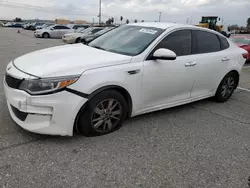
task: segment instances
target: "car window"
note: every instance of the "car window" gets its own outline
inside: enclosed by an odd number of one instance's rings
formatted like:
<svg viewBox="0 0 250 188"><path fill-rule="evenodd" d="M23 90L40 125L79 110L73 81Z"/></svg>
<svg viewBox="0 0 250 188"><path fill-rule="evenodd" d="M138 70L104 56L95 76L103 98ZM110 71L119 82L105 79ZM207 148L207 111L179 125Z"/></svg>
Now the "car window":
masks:
<svg viewBox="0 0 250 188"><path fill-rule="evenodd" d="M177 56L182 56L191 54L191 35L191 31L189 30L178 30L180 31L176 31L170 34L166 37L159 43L154 51L160 48L165 48L171 50L175 52Z"/></svg>
<svg viewBox="0 0 250 188"><path fill-rule="evenodd" d="M93 34L94 34L104 29L102 28L98 28L94 29L90 32Z"/></svg>
<svg viewBox="0 0 250 188"><path fill-rule="evenodd" d="M248 45L250 44L250 39L245 38L241 37L232 37L231 40L235 43L239 44Z"/></svg>
<svg viewBox="0 0 250 188"><path fill-rule="evenodd" d="M57 26L55 26L54 29L70 29L68 27L59 25Z"/></svg>
<svg viewBox="0 0 250 188"><path fill-rule="evenodd" d="M220 51L221 47L220 46L220 42L216 34L210 33L210 32L195 30L192 31L192 36L194 40L193 41L193 52L194 54L207 53Z"/></svg>
<svg viewBox="0 0 250 188"><path fill-rule="evenodd" d="M229 48L229 44L226 38L219 36L217 37L219 37L221 50L225 50L225 49Z"/></svg>

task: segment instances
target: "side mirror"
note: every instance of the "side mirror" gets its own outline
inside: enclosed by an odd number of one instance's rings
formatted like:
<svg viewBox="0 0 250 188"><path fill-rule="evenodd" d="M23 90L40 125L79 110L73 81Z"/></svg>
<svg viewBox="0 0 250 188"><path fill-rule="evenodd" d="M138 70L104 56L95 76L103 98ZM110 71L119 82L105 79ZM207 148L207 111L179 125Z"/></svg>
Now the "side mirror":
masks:
<svg viewBox="0 0 250 188"><path fill-rule="evenodd" d="M153 59L169 60L175 60L177 57L176 53L168 49L161 48L157 50L156 50L153 55Z"/></svg>

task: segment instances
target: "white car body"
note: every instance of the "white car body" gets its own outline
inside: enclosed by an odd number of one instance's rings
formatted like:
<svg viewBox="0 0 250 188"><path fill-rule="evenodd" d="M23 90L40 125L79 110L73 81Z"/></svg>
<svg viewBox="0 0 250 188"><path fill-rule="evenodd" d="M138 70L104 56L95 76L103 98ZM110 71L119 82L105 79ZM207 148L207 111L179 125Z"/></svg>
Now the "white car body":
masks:
<svg viewBox="0 0 250 188"><path fill-rule="evenodd" d="M39 38L44 36L45 33L49 35L49 38L62 38L66 33L70 33L74 32L74 30L66 26L62 25L55 25L45 28L40 29L35 31L34 34L34 36Z"/></svg>
<svg viewBox="0 0 250 188"><path fill-rule="evenodd" d="M71 75L78 75L77 81L59 92L44 94L33 95L23 90L17 88L13 88L8 85L5 77L4 86L5 94L10 114L14 121L26 130L37 133L55 135L72 136L74 123L76 122L77 115L83 107L97 91L105 90L105 88L119 88L125 90L131 99L131 117L142 114L188 103L210 97L215 95L218 86L225 75L231 71L236 71L239 75L245 62L242 54L247 53L228 40L229 46L227 49L212 53L196 54L177 57L177 60L147 60L148 56L155 47L164 38L173 32L181 30L197 30L215 34L222 37L223 36L211 30L192 26L168 23L140 23L136 24L129 24L123 27L141 27L146 28L138 32L147 32L153 34L149 28L156 28L163 29L163 32L154 40L140 53L134 56L120 54L95 48L81 44L59 46L30 53L20 57L9 63L6 70L6 75L10 76L12 80L18 79L19 81L25 79L31 80L43 78L44 79L73 76ZM20 118L20 114L27 117L24 119ZM108 34L104 34L101 38Z"/></svg>
<svg viewBox="0 0 250 188"><path fill-rule="evenodd" d="M88 27L90 28L80 30L80 32L69 33L64 35L62 38L63 42L69 44L71 44L76 43L77 39L82 39L86 36L92 34L93 34L105 28L99 27Z"/></svg>

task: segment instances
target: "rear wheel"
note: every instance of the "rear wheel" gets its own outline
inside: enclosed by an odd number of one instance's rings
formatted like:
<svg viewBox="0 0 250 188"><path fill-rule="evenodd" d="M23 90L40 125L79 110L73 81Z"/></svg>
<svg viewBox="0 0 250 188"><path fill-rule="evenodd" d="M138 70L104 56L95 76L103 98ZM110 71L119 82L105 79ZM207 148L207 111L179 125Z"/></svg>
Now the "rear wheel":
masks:
<svg viewBox="0 0 250 188"><path fill-rule="evenodd" d="M98 94L92 99L89 102L86 108L80 116L79 121L77 127L78 131L82 133L85 136L98 136L110 133L115 131L119 129L123 123L126 117L128 108L126 101L122 95L118 92L114 90L107 90Z"/></svg>
<svg viewBox="0 0 250 188"><path fill-rule="evenodd" d="M216 93L215 98L218 102L224 102L228 100L230 98L237 86L238 80L238 76L237 74L232 72L232 73L227 74L223 79L220 84L218 88Z"/></svg>
<svg viewBox="0 0 250 188"><path fill-rule="evenodd" d="M42 36L42 38L50 38L50 37L49 33L43 33Z"/></svg>
<svg viewBox="0 0 250 188"><path fill-rule="evenodd" d="M77 38L75 42L76 43L80 43L81 42L81 38Z"/></svg>

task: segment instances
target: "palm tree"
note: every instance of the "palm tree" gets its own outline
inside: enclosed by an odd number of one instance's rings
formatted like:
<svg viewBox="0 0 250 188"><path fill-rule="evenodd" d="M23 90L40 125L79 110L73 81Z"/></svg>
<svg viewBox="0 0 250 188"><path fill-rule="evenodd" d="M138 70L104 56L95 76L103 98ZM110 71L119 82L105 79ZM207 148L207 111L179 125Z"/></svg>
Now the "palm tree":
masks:
<svg viewBox="0 0 250 188"><path fill-rule="evenodd" d="M250 28L250 18L248 18L247 23L247 27Z"/></svg>
<svg viewBox="0 0 250 188"><path fill-rule="evenodd" d="M123 17L123 16L120 17L121 23L122 25Z"/></svg>

